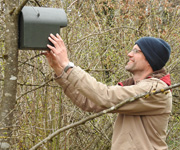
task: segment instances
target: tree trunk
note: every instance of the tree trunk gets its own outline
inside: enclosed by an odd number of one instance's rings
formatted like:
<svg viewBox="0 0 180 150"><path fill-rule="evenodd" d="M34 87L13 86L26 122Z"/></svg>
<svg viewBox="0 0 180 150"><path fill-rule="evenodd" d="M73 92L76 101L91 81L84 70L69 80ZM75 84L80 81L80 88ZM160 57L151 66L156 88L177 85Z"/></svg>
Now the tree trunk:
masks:
<svg viewBox="0 0 180 150"><path fill-rule="evenodd" d="M10 149L11 145L11 137L13 118L13 110L15 106L16 102L17 79L18 69L18 15L13 15L13 12L18 4L18 0L6 0L5 3L5 22L6 26L5 39L5 45L6 55L7 55L5 68L4 75L4 79L3 94L2 99L0 105L0 149L2 150L6 150Z"/></svg>

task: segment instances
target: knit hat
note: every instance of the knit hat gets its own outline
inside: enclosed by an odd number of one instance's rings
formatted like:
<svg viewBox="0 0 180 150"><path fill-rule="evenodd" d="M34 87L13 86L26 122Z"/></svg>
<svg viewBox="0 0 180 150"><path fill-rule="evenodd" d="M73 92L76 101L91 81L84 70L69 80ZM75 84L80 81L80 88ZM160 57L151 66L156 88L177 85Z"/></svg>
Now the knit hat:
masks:
<svg viewBox="0 0 180 150"><path fill-rule="evenodd" d="M145 57L149 63L153 70L154 71L159 70L164 67L166 63L169 59L171 51L171 48L169 44L163 40L159 38L149 37L143 37L136 41L135 44L137 44L143 53Z"/></svg>

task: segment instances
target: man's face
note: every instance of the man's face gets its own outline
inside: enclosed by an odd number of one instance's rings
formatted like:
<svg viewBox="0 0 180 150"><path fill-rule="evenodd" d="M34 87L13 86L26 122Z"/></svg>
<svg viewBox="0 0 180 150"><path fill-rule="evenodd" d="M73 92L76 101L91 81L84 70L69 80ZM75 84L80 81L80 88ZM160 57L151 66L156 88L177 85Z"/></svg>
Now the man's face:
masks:
<svg viewBox="0 0 180 150"><path fill-rule="evenodd" d="M144 55L137 44L133 47L133 50L132 51L128 53L129 60L126 66L125 65L125 69L133 74L139 73L143 72L150 67L150 66Z"/></svg>

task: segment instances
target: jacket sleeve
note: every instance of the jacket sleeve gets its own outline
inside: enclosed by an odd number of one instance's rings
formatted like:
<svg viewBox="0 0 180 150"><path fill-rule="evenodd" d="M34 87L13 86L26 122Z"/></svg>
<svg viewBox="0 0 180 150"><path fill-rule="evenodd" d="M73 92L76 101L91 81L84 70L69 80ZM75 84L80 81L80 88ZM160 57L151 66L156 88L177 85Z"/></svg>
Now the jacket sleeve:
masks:
<svg viewBox="0 0 180 150"><path fill-rule="evenodd" d="M107 108L101 107L99 106L94 103L88 99L77 90L67 79L67 74L65 73L59 78L55 78L56 82L63 88L64 92L71 100L74 104L83 110L89 112L99 112Z"/></svg>
<svg viewBox="0 0 180 150"><path fill-rule="evenodd" d="M67 79L71 84L72 88L77 92L77 91L82 94L79 95L83 96L82 95L88 99L88 103L90 103L89 100L99 107L104 108L108 108L113 106L125 100L138 95L146 92L150 92L152 90L156 90L161 89L167 86L164 82L158 79L152 78L143 80L137 84L135 85L122 87L117 85L118 86L108 86L99 82L95 81L97 80L91 76L79 67L74 67L71 72L68 76ZM161 93L144 98L140 98L134 102L128 103L119 108L118 112L121 113L125 114L142 115L152 115L166 113L170 113L171 111L172 96L170 91L167 92L169 93L163 94L165 93Z"/></svg>

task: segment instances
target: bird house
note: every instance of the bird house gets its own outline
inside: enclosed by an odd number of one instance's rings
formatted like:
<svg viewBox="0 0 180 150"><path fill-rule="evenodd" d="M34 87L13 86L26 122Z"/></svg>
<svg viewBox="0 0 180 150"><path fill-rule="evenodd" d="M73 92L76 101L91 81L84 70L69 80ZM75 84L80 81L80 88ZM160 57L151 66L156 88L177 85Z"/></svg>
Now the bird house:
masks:
<svg viewBox="0 0 180 150"><path fill-rule="evenodd" d="M50 33L57 34L55 33L60 33L60 29L67 26L67 18L66 14L63 9L53 8L37 7L33 7L25 6L21 11L20 15L19 16L19 49L38 50L47 50L47 44L52 44L48 39Z"/></svg>

